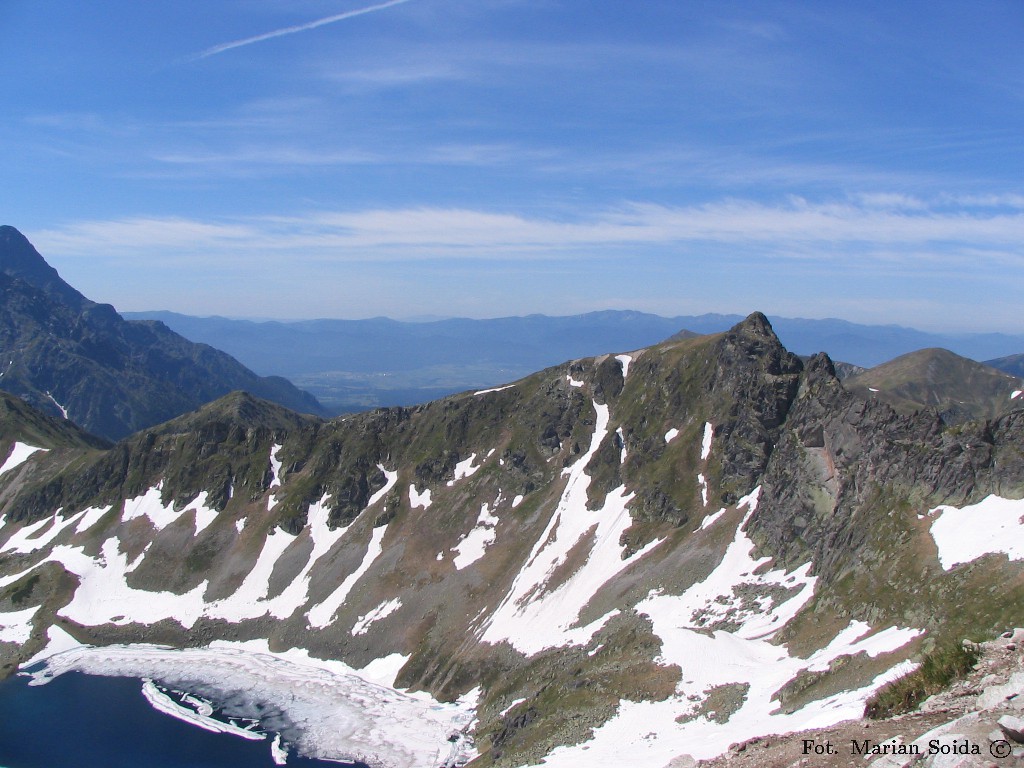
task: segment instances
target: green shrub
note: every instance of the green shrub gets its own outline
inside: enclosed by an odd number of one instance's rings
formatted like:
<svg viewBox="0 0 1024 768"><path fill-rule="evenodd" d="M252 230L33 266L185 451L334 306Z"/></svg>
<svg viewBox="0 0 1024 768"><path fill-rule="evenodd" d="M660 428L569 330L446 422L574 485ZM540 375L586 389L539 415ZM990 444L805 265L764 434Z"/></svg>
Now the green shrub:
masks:
<svg viewBox="0 0 1024 768"><path fill-rule="evenodd" d="M925 654L918 668L882 687L866 702L865 716L874 720L914 711L922 701L949 686L953 681L966 675L973 667L980 655L980 647L970 643L946 643Z"/></svg>

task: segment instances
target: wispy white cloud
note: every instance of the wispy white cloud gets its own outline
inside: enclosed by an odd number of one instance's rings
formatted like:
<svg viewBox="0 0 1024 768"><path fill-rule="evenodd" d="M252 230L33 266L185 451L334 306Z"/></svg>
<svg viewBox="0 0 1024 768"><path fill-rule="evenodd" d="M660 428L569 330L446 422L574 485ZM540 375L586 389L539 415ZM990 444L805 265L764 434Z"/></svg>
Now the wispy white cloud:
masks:
<svg viewBox="0 0 1024 768"><path fill-rule="evenodd" d="M638 258L667 246L684 255L688 245L721 249L737 260L746 258L820 261L857 259L885 264L919 265L932 261L938 267L976 268L988 261L991 265L1024 264L1024 212L999 207L991 209L936 209L901 195L876 194L865 201L812 201L795 197L777 205L742 199L728 199L682 208L640 202L575 218L542 218L513 213L457 208L427 207L316 213L223 221L170 218L138 218L76 223L59 229L31 233L44 252L66 255L168 254L178 250L207 255L301 254L303 258L359 261L436 258L586 258L628 250Z"/></svg>
<svg viewBox="0 0 1024 768"><path fill-rule="evenodd" d="M194 58L201 59L216 55L234 49L276 38L298 33L378 11L411 1L409 0L389 0L385 2L337 14L306 23L282 28L258 35L213 46L197 54Z"/></svg>

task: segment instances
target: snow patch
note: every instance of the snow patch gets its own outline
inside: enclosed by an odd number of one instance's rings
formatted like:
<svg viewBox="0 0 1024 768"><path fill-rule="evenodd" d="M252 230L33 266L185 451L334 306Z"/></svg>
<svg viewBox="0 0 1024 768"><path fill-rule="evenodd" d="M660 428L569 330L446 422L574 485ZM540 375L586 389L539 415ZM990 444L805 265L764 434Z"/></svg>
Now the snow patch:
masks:
<svg viewBox="0 0 1024 768"><path fill-rule="evenodd" d="M674 439L680 434L679 429L673 428L668 430L665 434L664 439L666 444L670 443Z"/></svg>
<svg viewBox="0 0 1024 768"><path fill-rule="evenodd" d="M22 464L33 454L39 451L47 452L49 449L34 446L20 442L15 442L12 447L10 453L0 469L0 475L14 469Z"/></svg>
<svg viewBox="0 0 1024 768"><path fill-rule="evenodd" d="M81 533L90 529L105 515L113 508L111 506L100 508L87 508L81 515L75 529L75 533Z"/></svg>
<svg viewBox="0 0 1024 768"><path fill-rule="evenodd" d="M623 379L625 380L628 375L628 371L630 364L633 360L632 356L625 354L620 354L615 356L615 359L619 361L621 366Z"/></svg>
<svg viewBox="0 0 1024 768"><path fill-rule="evenodd" d="M356 583L370 568L383 551L382 542L388 526L384 525L373 529L367 550L358 568L346 577L344 581L322 602L312 607L306 615L311 626L320 629L327 627L333 619L335 613L343 604Z"/></svg>
<svg viewBox="0 0 1024 768"><path fill-rule="evenodd" d="M478 396L491 393L496 392L502 391L517 386L514 384L510 384L499 387L481 390L474 392L474 396Z"/></svg>
<svg viewBox="0 0 1024 768"><path fill-rule="evenodd" d="M704 518L699 529L697 530L705 530L710 527L722 517L726 511L724 507L716 512Z"/></svg>
<svg viewBox="0 0 1024 768"><path fill-rule="evenodd" d="M396 678L411 656L396 653L374 660L359 670L359 676L365 680L389 687L394 687Z"/></svg>
<svg viewBox="0 0 1024 768"><path fill-rule="evenodd" d="M578 381L572 378L571 374L567 374L566 379L570 386L577 388L580 388L584 386L584 381Z"/></svg>
<svg viewBox="0 0 1024 768"><path fill-rule="evenodd" d="M25 610L13 612L0 612L0 642L22 645L30 639L32 628L32 620L41 606L36 606Z"/></svg>
<svg viewBox="0 0 1024 768"><path fill-rule="evenodd" d="M511 501L511 507L514 508L518 507L521 504L525 497L521 494L517 494Z"/></svg>
<svg viewBox="0 0 1024 768"><path fill-rule="evenodd" d="M629 755L629 765L641 768L663 768L684 751L700 761L726 753L730 745L758 736L819 728L862 716L865 700L880 686L907 670L908 664L899 665L878 676L864 688L844 692L816 701L792 713L783 715L773 695L806 666L803 660L790 656L786 648L763 641L738 638L721 630L710 636L674 625L671 597L664 604L650 603L647 607L656 634L663 639L663 656L659 663L680 665L683 675L674 695L660 702L622 700L616 715L595 730L590 740L574 746L557 748L544 757L543 768L580 768L584 766L620 764L623 755ZM724 723L715 722L706 715L696 715L711 690L724 685L748 686L741 707Z"/></svg>
<svg viewBox="0 0 1024 768"><path fill-rule="evenodd" d="M474 466L473 463L476 459L477 454L473 453L466 459L457 463L454 469L454 479L447 482L447 487L452 487L458 481L469 477L476 473L481 468L482 464Z"/></svg>
<svg viewBox="0 0 1024 768"><path fill-rule="evenodd" d="M822 672L827 670L831 662L841 656L847 655L852 656L863 652L872 658L897 650L922 634L922 630L892 627L873 634L871 626L865 622L854 620L844 629L824 648L814 653L807 659L810 663L807 669L812 672Z"/></svg>
<svg viewBox="0 0 1024 768"><path fill-rule="evenodd" d="M454 557L453 562L457 570L462 570L483 557L486 550L495 540L495 529L500 519L492 514L489 505L485 502L482 506L474 528L462 538L454 549L458 554Z"/></svg>
<svg viewBox="0 0 1024 768"><path fill-rule="evenodd" d="M195 536L215 521L218 513L207 505L208 492L203 491L192 501L180 510L175 510L173 501L165 506L161 499L162 483L149 489L142 495L125 501L121 519L125 522L146 516L157 531L162 530L189 512L195 512Z"/></svg>
<svg viewBox="0 0 1024 768"><path fill-rule="evenodd" d="M328 524L330 509L328 505L329 494L324 494L320 500L310 505L307 514L307 529L313 544L312 550L302 570L276 598L265 601L266 612L278 619L287 618L307 602L312 570L345 535L350 526L341 527L331 530Z"/></svg>
<svg viewBox="0 0 1024 768"><path fill-rule="evenodd" d="M69 419L68 410L60 403L55 399L51 392L47 391L45 393L50 400L60 411L62 415L65 420Z"/></svg>
<svg viewBox="0 0 1024 768"><path fill-rule="evenodd" d="M625 464L627 457L627 452L623 430L620 426L616 431L621 446L620 451L620 465Z"/></svg>
<svg viewBox="0 0 1024 768"><path fill-rule="evenodd" d="M633 497L623 485L607 493L603 508L594 511L587 509L588 491L591 479L584 470L608 433L609 409L607 405L594 402L596 425L589 448L574 464L562 471L569 478L555 510L505 597L486 622L481 638L485 642L496 643L506 640L523 653L532 655L548 648L587 642L616 612L612 612L583 627L576 626L580 613L603 584L620 572L635 563L662 541L656 540L626 559L622 559L621 534L633 523L626 508ZM549 580L573 551L580 552L581 547L587 555L575 572L558 585L550 585Z"/></svg>
<svg viewBox="0 0 1024 768"><path fill-rule="evenodd" d="M737 508L747 507L747 511L721 561L706 579L693 585L681 595L672 599L680 626L695 629L713 627L717 624L727 624L734 627L732 633L737 637L749 639L769 638L784 626L812 597L816 578L808 575L811 565L810 561L789 574L779 569L754 573L770 562L771 558L753 559L754 542L743 531L756 510L760 492L760 486L738 502ZM749 596L758 592L762 594L755 600ZM649 594L649 599L659 593L655 591Z"/></svg>
<svg viewBox="0 0 1024 768"><path fill-rule="evenodd" d="M401 598L396 598L382 603L364 615L359 617L352 629L351 634L354 636L365 634L373 623L383 620L401 607L402 603Z"/></svg>
<svg viewBox="0 0 1024 768"><path fill-rule="evenodd" d="M280 471L282 467L282 463L278 458L278 453L284 446L274 443L270 452L270 461L272 476L268 489L282 486L280 475ZM278 502L276 494L271 494L268 498L268 511L271 511Z"/></svg>
<svg viewBox="0 0 1024 768"><path fill-rule="evenodd" d="M63 531L81 519L85 513L81 512L68 518L61 517L59 509L53 516L25 526L11 536L0 551L23 554L27 554L39 551L55 540Z"/></svg>
<svg viewBox="0 0 1024 768"><path fill-rule="evenodd" d="M499 713L498 717L503 717L510 711L520 704L528 700L525 698L518 698L513 701Z"/></svg>
<svg viewBox="0 0 1024 768"><path fill-rule="evenodd" d="M702 438L701 459L703 461L707 460L711 450L713 437L714 433L712 424L706 421Z"/></svg>
<svg viewBox="0 0 1024 768"><path fill-rule="evenodd" d="M1012 560L1024 560L1024 499L1015 500L989 495L978 503L960 508L943 505L930 510L931 514L939 513L929 529L938 549L939 560L944 570L949 570L956 565L973 561L987 554L1004 553Z"/></svg>
<svg viewBox="0 0 1024 768"><path fill-rule="evenodd" d="M269 591L269 583L274 567L286 549L294 542L297 537L279 529L272 529L268 534L255 564L236 591L230 596L210 603L205 612L208 616L234 622L265 616L272 607L265 602Z"/></svg>
<svg viewBox="0 0 1024 768"><path fill-rule="evenodd" d="M100 557L93 558L85 554L81 548L57 545L46 560L60 563L70 572L78 576L80 583L69 604L59 610L58 614L86 626L96 626L108 623L123 625L131 623L152 624L165 619L174 619L187 629L192 627L207 607L202 598L208 582L203 582L185 594L139 590L128 587L125 578L130 569L126 555L120 552L117 539L111 538L103 543Z"/></svg>
<svg viewBox="0 0 1024 768"><path fill-rule="evenodd" d="M790 714L782 713L775 698L778 690L803 671L823 671L837 657L865 652L872 657L898 649L920 634L919 630L891 628L872 635L868 625L854 621L830 643L807 659L792 656L786 647L768 642L768 638L789 621L811 596L815 579L806 575L809 564L788 575L776 570L755 576L752 571L768 562L751 558L752 544L742 529L755 512L759 495L757 489L739 503L749 509L720 565L703 581L675 597L654 590L635 609L647 615L663 645L659 664L680 666L682 676L673 695L660 702L622 700L615 716L595 730L590 740L571 747L559 747L544 757L544 768L566 768L617 763L625 753L636 767L662 768L684 751L700 761L725 753L731 744L759 736L823 727L861 716L866 698L876 689L913 665L898 664L861 689L847 691L813 702ZM710 693L721 686L744 686L741 706L724 722L717 722L700 710ZM747 610L734 587L756 585L794 587L797 593L756 601L760 617ZM741 609L716 615L734 627L736 631L708 628L708 608Z"/></svg>
<svg viewBox="0 0 1024 768"><path fill-rule="evenodd" d="M701 473L698 473L697 477L700 488L703 506L707 508L708 502L708 488L705 476Z"/></svg>
<svg viewBox="0 0 1024 768"><path fill-rule="evenodd" d="M1010 394L1010 399L1013 400L1021 396L1024 391L1020 390L1015 390Z"/></svg>
<svg viewBox="0 0 1024 768"><path fill-rule="evenodd" d="M418 493L414 484L410 484L409 489L410 508L422 507L424 510L429 508L432 502L431 495L431 491L428 487L422 493Z"/></svg>
<svg viewBox="0 0 1024 768"><path fill-rule="evenodd" d="M383 464L378 463L376 467L385 475L386 481L384 486L372 495L367 503L367 508L371 507L386 496L389 491L396 485L398 478L398 471L387 471Z"/></svg>
<svg viewBox="0 0 1024 768"><path fill-rule="evenodd" d="M40 652L20 665L22 669L34 666L37 663L50 657L67 651L84 647L81 643L60 627L55 625L50 625L47 630L47 644Z"/></svg>

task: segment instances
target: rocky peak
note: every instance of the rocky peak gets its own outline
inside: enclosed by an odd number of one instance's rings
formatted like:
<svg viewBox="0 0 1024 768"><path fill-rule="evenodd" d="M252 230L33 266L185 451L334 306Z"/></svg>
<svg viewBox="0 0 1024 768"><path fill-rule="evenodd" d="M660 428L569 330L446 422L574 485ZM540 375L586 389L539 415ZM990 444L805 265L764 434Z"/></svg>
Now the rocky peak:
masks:
<svg viewBox="0 0 1024 768"><path fill-rule="evenodd" d="M0 230L0 272L23 281L52 295L59 296L62 300L79 308L91 302L62 279L56 270L47 263L35 248L20 231L10 225L1 225Z"/></svg>

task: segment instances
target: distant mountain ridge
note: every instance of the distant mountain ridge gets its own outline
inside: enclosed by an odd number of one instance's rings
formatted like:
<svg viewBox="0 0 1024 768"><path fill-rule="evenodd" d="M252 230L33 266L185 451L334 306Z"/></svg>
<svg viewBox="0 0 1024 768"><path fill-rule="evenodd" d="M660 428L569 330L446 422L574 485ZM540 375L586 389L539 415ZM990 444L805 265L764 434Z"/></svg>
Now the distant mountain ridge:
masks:
<svg viewBox="0 0 1024 768"><path fill-rule="evenodd" d="M544 367L614 349L638 349L658 343L684 331L699 334L721 333L742 320L739 315L660 316L639 312L610 310L563 317L536 315L478 320L457 318L425 322L405 322L382 318L359 320L252 321L215 317L199 318L168 312L128 313L128 317L160 320L186 337L227 351L261 374L284 376L315 394L325 404L340 412L375 406L408 405L465 390L499 385ZM780 339L793 352L807 357L824 350L834 359L866 369L918 349L941 347L976 361L1024 351L1024 335L990 334L934 334L897 326L870 326L834 319L769 318Z"/></svg>
<svg viewBox="0 0 1024 768"><path fill-rule="evenodd" d="M898 411L905 413L931 407L939 412L948 424L971 419L995 419L1024 404L1020 397L1021 379L995 368L969 360L942 349L927 349L913 352L844 379L844 387L865 398L875 397L885 400Z"/></svg>
<svg viewBox="0 0 1024 768"><path fill-rule="evenodd" d="M1024 378L1024 353L1022 353L985 361L985 364L1020 378Z"/></svg>
<svg viewBox="0 0 1024 768"><path fill-rule="evenodd" d="M207 345L191 342L157 321L126 321L109 305L92 302L62 280L22 234L11 226L0 227L0 389L13 393L50 415L67 417L88 431L114 441L145 427L158 424L235 390L243 389L296 410L326 415L317 400L282 378L259 377L229 355Z"/></svg>

